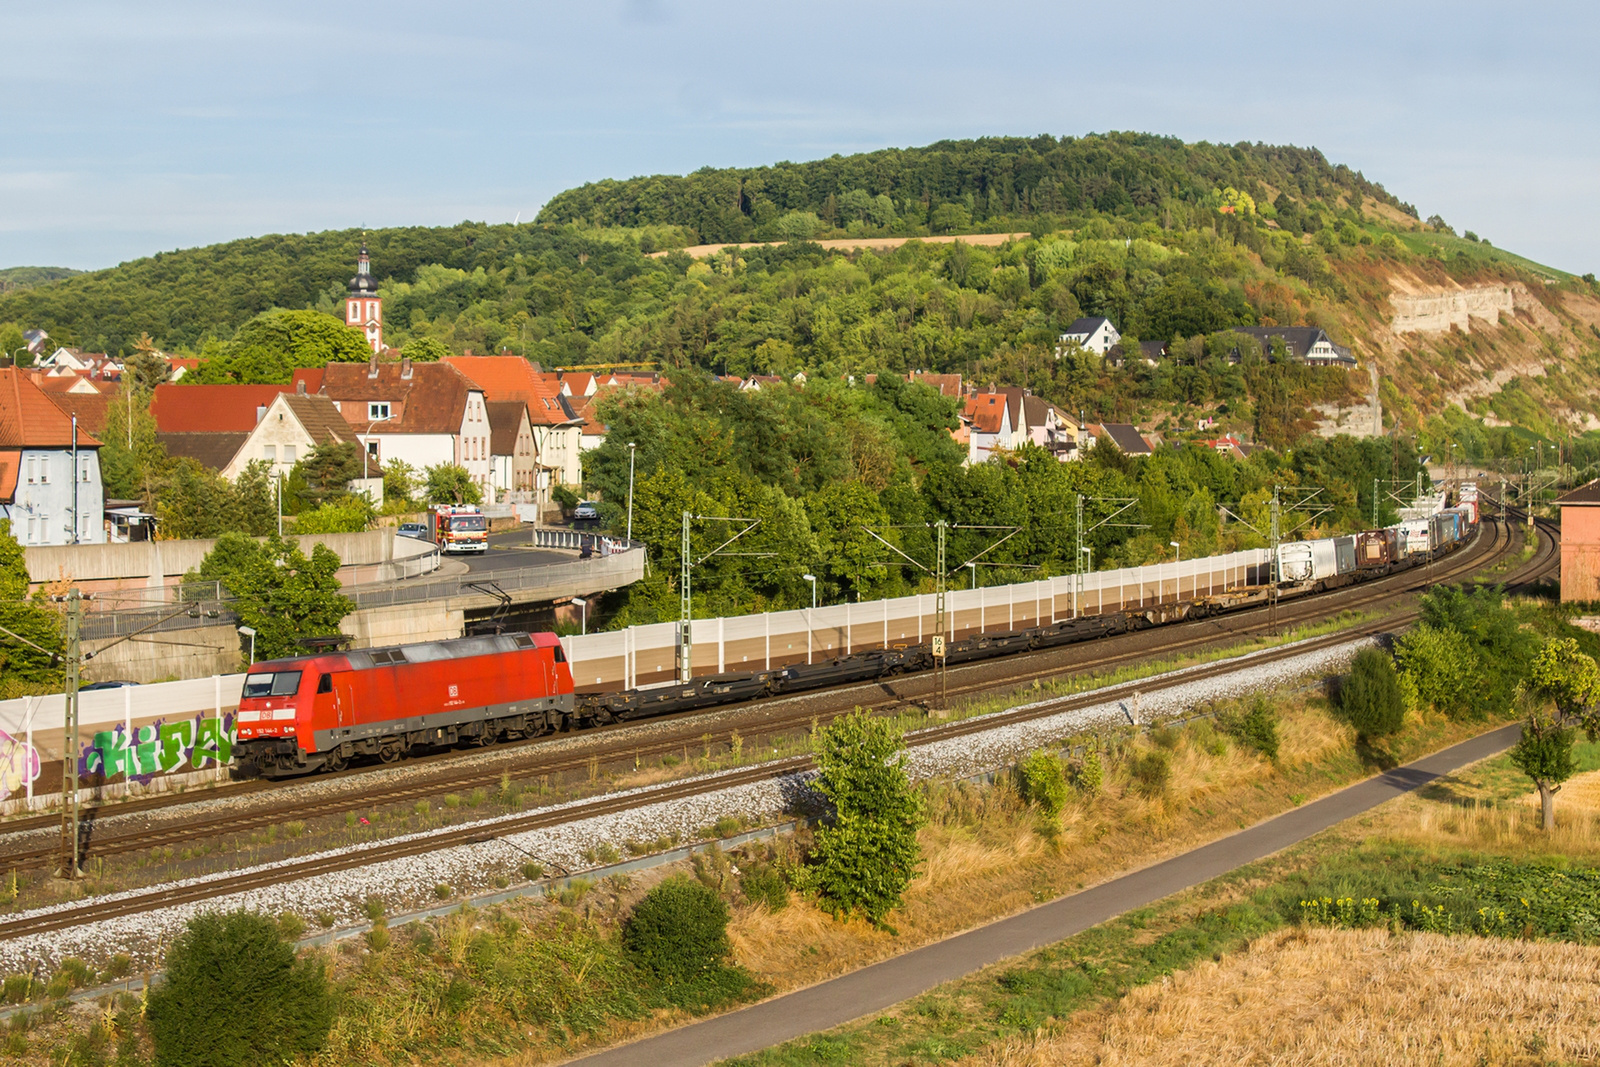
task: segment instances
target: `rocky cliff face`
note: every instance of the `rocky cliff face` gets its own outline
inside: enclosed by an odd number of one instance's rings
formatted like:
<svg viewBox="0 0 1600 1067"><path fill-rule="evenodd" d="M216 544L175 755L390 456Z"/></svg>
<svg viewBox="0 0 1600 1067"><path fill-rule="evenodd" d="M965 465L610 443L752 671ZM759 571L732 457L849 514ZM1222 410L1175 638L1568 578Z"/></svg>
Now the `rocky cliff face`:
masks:
<svg viewBox="0 0 1600 1067"><path fill-rule="evenodd" d="M1389 299L1394 312L1390 327L1395 334L1415 332L1428 333L1446 332L1454 327L1471 333L1471 319L1480 319L1480 325L1497 323L1500 316L1514 314L1515 302L1511 286L1502 285L1481 285L1416 292L1394 292Z"/></svg>

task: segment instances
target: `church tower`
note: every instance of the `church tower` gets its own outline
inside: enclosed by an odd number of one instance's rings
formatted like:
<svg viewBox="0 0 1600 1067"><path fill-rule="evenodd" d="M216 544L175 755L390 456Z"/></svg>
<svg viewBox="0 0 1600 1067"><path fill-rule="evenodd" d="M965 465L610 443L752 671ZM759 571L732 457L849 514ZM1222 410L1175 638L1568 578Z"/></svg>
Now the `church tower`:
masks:
<svg viewBox="0 0 1600 1067"><path fill-rule="evenodd" d="M364 240L358 258L357 274L350 280L345 315L346 324L352 328L363 331L367 341L375 354L383 351L381 316L382 318L381 300L377 294L376 282L371 273L370 257Z"/></svg>

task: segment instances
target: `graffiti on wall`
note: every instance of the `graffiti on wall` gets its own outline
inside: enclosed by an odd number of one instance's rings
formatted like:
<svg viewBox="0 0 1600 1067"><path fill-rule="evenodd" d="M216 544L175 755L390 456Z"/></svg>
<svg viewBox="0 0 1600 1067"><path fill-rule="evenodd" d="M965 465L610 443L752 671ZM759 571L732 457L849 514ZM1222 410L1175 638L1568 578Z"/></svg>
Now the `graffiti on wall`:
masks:
<svg viewBox="0 0 1600 1067"><path fill-rule="evenodd" d="M102 773L107 780L121 775L134 778L174 772L186 767L197 770L214 765L222 766L230 763L235 734L231 720L220 720L214 717L197 716L196 718L136 727L131 734L122 726L96 733L83 755L83 774Z"/></svg>
<svg viewBox="0 0 1600 1067"><path fill-rule="evenodd" d="M14 794L26 791L28 785L39 777L41 770L41 761L37 749L26 741L13 737L0 729L0 801Z"/></svg>

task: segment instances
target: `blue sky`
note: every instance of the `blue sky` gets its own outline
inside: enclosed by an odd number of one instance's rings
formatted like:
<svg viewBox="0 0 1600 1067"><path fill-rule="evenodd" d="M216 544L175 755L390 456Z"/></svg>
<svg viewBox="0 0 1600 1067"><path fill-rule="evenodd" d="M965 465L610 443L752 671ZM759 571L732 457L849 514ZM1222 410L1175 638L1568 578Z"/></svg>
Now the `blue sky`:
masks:
<svg viewBox="0 0 1600 1067"><path fill-rule="evenodd" d="M11 1L0 7L0 265L105 266L150 253L263 233L532 217L551 194L589 179L814 157L956 137L1139 129L1196 140L1313 144L1431 214L1528 256L1574 272L1600 271L1600 78L1593 73L1600 9L1590 5L1345 3L1340 5L1020 2L757 5L711 0L591 0L585 3L105 3Z"/></svg>

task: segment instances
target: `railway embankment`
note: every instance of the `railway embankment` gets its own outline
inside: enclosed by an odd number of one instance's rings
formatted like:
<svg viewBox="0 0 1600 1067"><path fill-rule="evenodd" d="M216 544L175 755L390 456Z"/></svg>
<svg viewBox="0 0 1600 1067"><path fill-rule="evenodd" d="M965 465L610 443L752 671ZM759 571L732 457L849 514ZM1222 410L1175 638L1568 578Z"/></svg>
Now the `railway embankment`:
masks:
<svg viewBox="0 0 1600 1067"><path fill-rule="evenodd" d="M52 969L63 957L93 958L111 944L143 963L152 962L186 920L197 911L243 907L272 914L291 913L325 928L357 922L377 899L389 913L419 909L446 897L468 898L542 880L545 871L604 875L605 858L663 843L662 851L703 836L720 823L736 828L784 819L813 803L805 784L810 771L805 757L791 757L714 774L567 802L528 813L508 813L441 829L182 881L20 912L0 922L0 970ZM920 780L960 780L1005 766L1030 751L1088 732L1144 727L1200 706L1259 692L1277 692L1305 680L1337 672L1372 635L1350 639L1317 638L1228 660L1195 666L1070 697L1054 697L955 722L930 726L909 735L911 771Z"/></svg>

